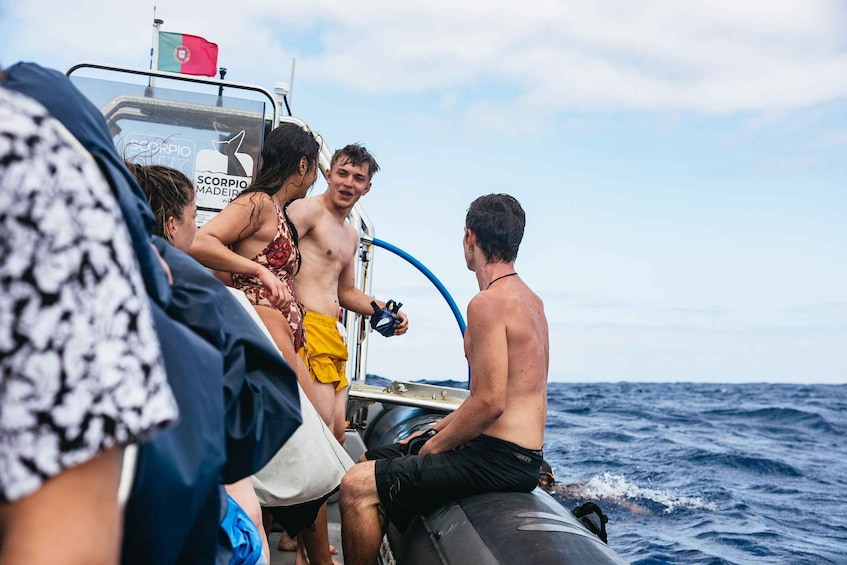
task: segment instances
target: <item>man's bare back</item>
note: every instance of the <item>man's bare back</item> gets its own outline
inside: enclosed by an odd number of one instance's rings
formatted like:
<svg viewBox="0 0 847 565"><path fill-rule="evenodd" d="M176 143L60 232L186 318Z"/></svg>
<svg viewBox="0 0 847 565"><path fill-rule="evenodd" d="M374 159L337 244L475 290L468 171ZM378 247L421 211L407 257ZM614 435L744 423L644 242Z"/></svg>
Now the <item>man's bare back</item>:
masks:
<svg viewBox="0 0 847 565"><path fill-rule="evenodd" d="M467 332L465 338L465 352L472 367L487 366L485 361L473 358L476 354L494 356L499 360L503 355L489 351L505 340L505 347L500 348L506 353L505 361L507 366L505 405L502 414L482 433L532 449L542 449L547 407L547 369L549 362L548 326L541 299L516 275L497 281L474 298L468 308L469 324L484 326L484 335L477 331ZM472 391L486 384L472 377L471 384ZM474 339L484 344L475 344Z"/></svg>
<svg viewBox="0 0 847 565"><path fill-rule="evenodd" d="M409 440L420 432L397 444L370 449L344 477L339 491L345 561L352 565L371 565L376 558L387 518L403 529L417 513L429 511L447 499L489 492L530 492L537 484L542 455L547 405L546 390L549 356L548 328L542 302L517 275L514 266L526 219L520 204L513 197L502 194L479 197L468 210L463 245L467 266L476 276L480 291L469 303L464 345L471 372L471 391L458 409L433 424L419 452L408 453ZM490 481L484 484L474 479L486 472Z"/></svg>

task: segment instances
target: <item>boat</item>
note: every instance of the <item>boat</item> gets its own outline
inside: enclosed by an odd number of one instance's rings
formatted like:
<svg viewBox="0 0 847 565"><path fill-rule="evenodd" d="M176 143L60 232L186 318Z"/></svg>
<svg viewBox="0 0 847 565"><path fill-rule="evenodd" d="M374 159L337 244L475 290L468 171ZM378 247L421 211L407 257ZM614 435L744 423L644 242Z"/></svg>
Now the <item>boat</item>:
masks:
<svg viewBox="0 0 847 565"><path fill-rule="evenodd" d="M65 72L78 89L102 111L119 153L129 160L166 165L179 169L195 182L199 224L205 223L253 180L265 133L285 121L310 127L291 113L286 85L278 84L272 92L264 87L163 71L81 62ZM403 565L540 563L544 564L597 563L627 563L573 515L538 487L532 493L490 493L453 501L415 519L403 534L390 525L379 556L379 563ZM342 318L348 334L348 376L350 380L345 448L354 462L366 449L399 440L454 411L468 395L468 388L399 381L382 384L367 383L368 341L372 331L365 317L347 311ZM405 259L431 281L448 303L459 327L458 340L464 330L464 320L451 296L434 274L407 252L376 238L374 228L361 203L357 203L348 220L358 228L360 241L355 284L370 295L374 274L374 250L378 246ZM319 160L321 171L326 175L332 154L326 141L322 142ZM330 511L334 544L340 547L337 511Z"/></svg>

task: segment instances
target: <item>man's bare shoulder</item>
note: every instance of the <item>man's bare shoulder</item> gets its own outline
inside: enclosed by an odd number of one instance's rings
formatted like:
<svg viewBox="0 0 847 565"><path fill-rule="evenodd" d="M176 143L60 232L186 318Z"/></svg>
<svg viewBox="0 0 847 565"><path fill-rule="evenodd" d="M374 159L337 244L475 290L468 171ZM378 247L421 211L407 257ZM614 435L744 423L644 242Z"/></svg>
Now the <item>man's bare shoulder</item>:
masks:
<svg viewBox="0 0 847 565"><path fill-rule="evenodd" d="M473 319L490 326L511 326L525 318L525 314L529 311L540 313L543 317L543 304L540 297L533 292L528 286L521 284L517 290L497 289L492 289L480 292L472 298L468 305L468 320Z"/></svg>
<svg viewBox="0 0 847 565"><path fill-rule="evenodd" d="M502 319L501 315L503 308L503 304L493 292L484 291L476 294L470 301L467 308L468 318L469 321L473 320L488 325L494 323L498 325L502 325Z"/></svg>
<svg viewBox="0 0 847 565"><path fill-rule="evenodd" d="M317 196L313 196L292 201L287 208L287 214L302 236L319 222L323 212L323 208Z"/></svg>
<svg viewBox="0 0 847 565"><path fill-rule="evenodd" d="M312 210L317 207L320 208L319 196L313 196L309 197L306 197L292 201L289 205L288 209L290 213L302 213L306 211Z"/></svg>
<svg viewBox="0 0 847 565"><path fill-rule="evenodd" d="M355 226L350 222L344 222L344 228L353 241L356 242L358 241L359 233Z"/></svg>

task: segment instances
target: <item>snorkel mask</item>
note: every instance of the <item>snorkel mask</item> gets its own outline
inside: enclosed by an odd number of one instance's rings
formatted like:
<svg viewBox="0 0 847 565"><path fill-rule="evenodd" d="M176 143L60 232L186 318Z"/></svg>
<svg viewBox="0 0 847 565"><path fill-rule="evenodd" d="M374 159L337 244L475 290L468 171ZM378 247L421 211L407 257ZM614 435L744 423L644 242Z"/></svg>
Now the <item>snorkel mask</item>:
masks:
<svg viewBox="0 0 847 565"><path fill-rule="evenodd" d="M370 302L374 311L370 320L370 324L372 328L387 338L394 335L394 329L400 322L398 311L402 307L402 303L398 303L393 300L389 300L386 304L384 308L380 308L375 301Z"/></svg>

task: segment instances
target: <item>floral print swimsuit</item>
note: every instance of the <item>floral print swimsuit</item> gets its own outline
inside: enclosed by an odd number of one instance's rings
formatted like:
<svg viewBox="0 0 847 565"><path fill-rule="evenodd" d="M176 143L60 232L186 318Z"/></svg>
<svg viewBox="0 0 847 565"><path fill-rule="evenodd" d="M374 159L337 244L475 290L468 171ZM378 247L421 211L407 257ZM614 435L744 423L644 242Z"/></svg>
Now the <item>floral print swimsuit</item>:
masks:
<svg viewBox="0 0 847 565"><path fill-rule="evenodd" d="M278 218L277 232L274 238L261 253L252 258L253 261L267 268L282 281L285 283L291 296L294 296L291 278L299 269L300 258L295 245L292 232L284 213L274 200L274 205ZM296 352L305 344L305 332L303 322L303 307L296 299L288 304L278 308L272 305L266 298L267 290L258 278L253 276L236 273L232 275L232 287L243 291L250 302L256 305L268 306L279 310L288 321L294 338L294 348Z"/></svg>

